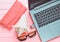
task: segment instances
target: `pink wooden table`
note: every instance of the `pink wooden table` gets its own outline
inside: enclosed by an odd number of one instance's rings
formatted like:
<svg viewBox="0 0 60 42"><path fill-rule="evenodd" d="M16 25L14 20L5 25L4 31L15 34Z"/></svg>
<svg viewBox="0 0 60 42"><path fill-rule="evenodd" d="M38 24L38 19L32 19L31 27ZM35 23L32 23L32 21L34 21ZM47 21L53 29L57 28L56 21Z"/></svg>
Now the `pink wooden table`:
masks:
<svg viewBox="0 0 60 42"><path fill-rule="evenodd" d="M13 29L10 31L5 28L4 30L4 26L3 28L0 24L0 42L41 42L41 40L39 38L38 33L32 38L28 38L24 41L19 41L16 36L15 29ZM29 0L20 0L19 1L23 3L21 4L24 4L28 9L28 3L27 5L28 1ZM51 42L60 42L60 37L56 37L58 38L48 41ZM28 19L29 22L29 25L32 25L32 22L29 16L28 12L26 13L28 16L29 21ZM1 14L0 17L1 18ZM0 20L1 20L2 19L0 19Z"/></svg>

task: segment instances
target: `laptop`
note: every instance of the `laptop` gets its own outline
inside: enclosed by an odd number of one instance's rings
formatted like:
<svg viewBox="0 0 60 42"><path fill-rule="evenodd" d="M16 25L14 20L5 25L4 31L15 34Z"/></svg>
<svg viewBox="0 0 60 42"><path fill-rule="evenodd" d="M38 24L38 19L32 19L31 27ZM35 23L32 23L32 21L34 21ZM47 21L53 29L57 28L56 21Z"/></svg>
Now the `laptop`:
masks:
<svg viewBox="0 0 60 42"><path fill-rule="evenodd" d="M60 0L28 0L29 8L31 17L33 21L35 26L37 29L39 36L40 37L42 42L46 42L52 39L58 37L56 36L60 36Z"/></svg>

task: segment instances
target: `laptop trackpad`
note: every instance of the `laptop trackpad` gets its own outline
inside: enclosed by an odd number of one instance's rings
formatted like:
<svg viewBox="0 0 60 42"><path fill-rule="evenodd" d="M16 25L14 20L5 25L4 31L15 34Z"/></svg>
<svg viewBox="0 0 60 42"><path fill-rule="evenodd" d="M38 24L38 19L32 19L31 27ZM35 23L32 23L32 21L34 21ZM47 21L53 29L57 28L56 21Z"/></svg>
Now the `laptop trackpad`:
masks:
<svg viewBox="0 0 60 42"><path fill-rule="evenodd" d="M59 33L60 29L60 20L59 20L57 21L56 21L47 25L42 27L38 29L39 34L41 38L42 42L45 42L56 37L60 35L60 31Z"/></svg>

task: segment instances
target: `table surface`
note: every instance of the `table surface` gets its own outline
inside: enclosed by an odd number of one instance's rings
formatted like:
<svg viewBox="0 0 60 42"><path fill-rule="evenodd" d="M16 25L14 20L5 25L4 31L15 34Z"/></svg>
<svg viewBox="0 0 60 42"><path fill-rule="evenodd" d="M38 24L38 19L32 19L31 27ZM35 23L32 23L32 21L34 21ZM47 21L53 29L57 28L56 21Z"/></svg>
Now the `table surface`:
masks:
<svg viewBox="0 0 60 42"><path fill-rule="evenodd" d="M16 36L14 36L15 35L15 32L11 30L10 34L9 31L5 29L5 30L1 29L4 28L5 28L0 26L0 40L1 42L4 42L4 41L6 42L9 41L9 42L12 42L12 39L14 38L14 42L17 42L17 39L15 39ZM8 10L9 10L9 9L13 4L17 0L0 0L0 21ZM29 37L25 41L20 41L20 42L41 42L40 38L39 37L37 32L36 35L34 37L30 38ZM28 9L28 0L19 0ZM47 42L60 42L60 37L58 37ZM28 23L29 23L29 25L32 25L32 21L31 21L31 18L29 17L28 10L26 12L25 14L28 15L28 17L27 18L29 22ZM11 2L10 6L8 3L7 7L6 6L4 6L5 4L2 5L2 1L4 3L4 2ZM2 8L5 10L2 10ZM9 39L6 38L8 37ZM4 9L3 7L5 7ZM7 10L5 8L7 8ZM7 37L6 35L8 35ZM3 37L4 39L2 39ZM13 32L13 33L12 32Z"/></svg>

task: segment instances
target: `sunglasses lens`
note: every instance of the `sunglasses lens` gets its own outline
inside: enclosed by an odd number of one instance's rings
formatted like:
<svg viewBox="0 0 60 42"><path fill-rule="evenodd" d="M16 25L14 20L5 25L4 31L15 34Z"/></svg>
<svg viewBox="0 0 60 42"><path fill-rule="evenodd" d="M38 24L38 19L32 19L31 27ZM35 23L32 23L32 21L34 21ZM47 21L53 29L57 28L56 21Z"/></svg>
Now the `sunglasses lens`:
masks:
<svg viewBox="0 0 60 42"><path fill-rule="evenodd" d="M29 37L33 37L36 33L35 30L33 33L32 31L29 35Z"/></svg>
<svg viewBox="0 0 60 42"><path fill-rule="evenodd" d="M28 39L27 38L26 36L25 36L21 36L17 38L21 41Z"/></svg>
<svg viewBox="0 0 60 42"><path fill-rule="evenodd" d="M23 32L18 39L21 41L26 40L28 35L28 33L27 32Z"/></svg>

